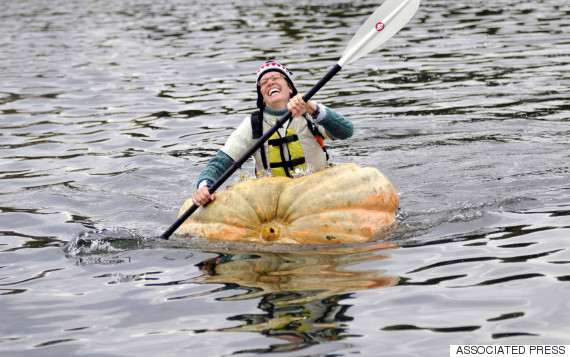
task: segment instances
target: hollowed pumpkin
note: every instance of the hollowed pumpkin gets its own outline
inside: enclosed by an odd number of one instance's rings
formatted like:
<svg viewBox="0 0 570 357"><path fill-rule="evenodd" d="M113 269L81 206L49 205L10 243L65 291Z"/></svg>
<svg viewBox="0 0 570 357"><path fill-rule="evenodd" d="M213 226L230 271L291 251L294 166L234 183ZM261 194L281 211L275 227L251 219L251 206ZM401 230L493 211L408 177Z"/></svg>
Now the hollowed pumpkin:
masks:
<svg viewBox="0 0 570 357"><path fill-rule="evenodd" d="M175 233L182 234L192 234L220 240L272 243L321 244L356 243L365 242L378 230L395 222L395 213L399 202L397 192L386 176L376 169L368 167L363 168L355 164L341 164L300 178L272 177L245 181L235 184L227 190L216 192L216 200L197 209L179 228ZM193 204L190 199L181 207L179 216Z"/></svg>

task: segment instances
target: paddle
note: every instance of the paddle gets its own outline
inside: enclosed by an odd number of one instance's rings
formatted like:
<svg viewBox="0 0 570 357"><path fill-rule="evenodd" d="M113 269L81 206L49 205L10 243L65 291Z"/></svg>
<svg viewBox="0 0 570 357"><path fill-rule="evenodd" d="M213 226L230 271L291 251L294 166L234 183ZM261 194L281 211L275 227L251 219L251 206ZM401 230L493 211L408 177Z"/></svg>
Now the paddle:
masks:
<svg viewBox="0 0 570 357"><path fill-rule="evenodd" d="M360 28L348 44L339 61L313 88L303 96L305 103L332 78L344 66L356 60L381 45L396 34L399 30L407 24L419 7L420 0L387 0L374 12ZM258 139L256 143L219 178L209 189L210 194L214 193L239 167L275 133L286 121L290 119L292 114L289 110L283 117L278 120L274 126ZM162 235L161 239L168 239L173 232L199 207L193 204Z"/></svg>

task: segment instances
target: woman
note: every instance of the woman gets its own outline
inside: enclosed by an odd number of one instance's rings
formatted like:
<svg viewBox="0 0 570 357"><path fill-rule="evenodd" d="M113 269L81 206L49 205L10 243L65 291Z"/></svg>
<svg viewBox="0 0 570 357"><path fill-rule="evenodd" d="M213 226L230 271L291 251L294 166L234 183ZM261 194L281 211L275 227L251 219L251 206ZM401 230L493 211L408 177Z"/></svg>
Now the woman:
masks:
<svg viewBox="0 0 570 357"><path fill-rule="evenodd" d="M200 175L198 182L198 188L192 198L195 205L199 206L215 199L215 195L209 193L209 187L236 161L270 128L289 110L293 117L281 127L254 155L255 164L257 172L270 171L273 176L290 176L293 171L300 169L321 170L326 167L327 155L323 145L322 139L347 139L353 135L353 124L343 116L313 101L304 102L302 95L298 94L293 82L293 74L285 66L273 61L268 61L258 69L256 78L257 90L257 111L243 121L229 138L223 148L209 162Z"/></svg>

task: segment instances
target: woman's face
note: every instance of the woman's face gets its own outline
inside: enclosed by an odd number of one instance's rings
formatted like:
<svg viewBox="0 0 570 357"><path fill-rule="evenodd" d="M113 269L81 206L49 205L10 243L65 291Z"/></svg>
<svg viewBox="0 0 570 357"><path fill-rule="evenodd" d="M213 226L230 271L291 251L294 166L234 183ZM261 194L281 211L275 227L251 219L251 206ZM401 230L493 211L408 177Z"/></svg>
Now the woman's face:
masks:
<svg viewBox="0 0 570 357"><path fill-rule="evenodd" d="M282 110L287 108L287 104L290 99L292 92L293 92L284 76L278 72L272 71L264 74L260 79L258 83L265 105L274 110Z"/></svg>

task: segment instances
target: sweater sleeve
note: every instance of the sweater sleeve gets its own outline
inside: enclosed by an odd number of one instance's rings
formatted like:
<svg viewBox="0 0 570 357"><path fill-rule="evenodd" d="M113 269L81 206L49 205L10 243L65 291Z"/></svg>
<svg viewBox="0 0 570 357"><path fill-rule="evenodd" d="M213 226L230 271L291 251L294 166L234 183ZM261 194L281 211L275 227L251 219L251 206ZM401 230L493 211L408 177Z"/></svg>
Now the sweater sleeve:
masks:
<svg viewBox="0 0 570 357"><path fill-rule="evenodd" d="M348 139L353 135L354 129L353 123L348 119L340 114L334 111L329 108L326 108L326 114L325 118L316 123L322 126L325 130L326 135L333 140L338 139Z"/></svg>
<svg viewBox="0 0 570 357"><path fill-rule="evenodd" d="M198 180L198 188L202 185L204 185L203 181L210 181L204 184L210 186L236 161L253 145L252 133L250 121L250 117L248 115L230 136L223 147L218 152L208 163L201 173Z"/></svg>
<svg viewBox="0 0 570 357"><path fill-rule="evenodd" d="M201 173L198 180L198 188L202 181L206 180L212 183L216 181L224 172L228 170L233 163L234 162L231 157L226 154L220 149L217 154L211 159Z"/></svg>

